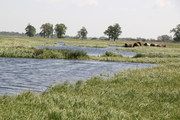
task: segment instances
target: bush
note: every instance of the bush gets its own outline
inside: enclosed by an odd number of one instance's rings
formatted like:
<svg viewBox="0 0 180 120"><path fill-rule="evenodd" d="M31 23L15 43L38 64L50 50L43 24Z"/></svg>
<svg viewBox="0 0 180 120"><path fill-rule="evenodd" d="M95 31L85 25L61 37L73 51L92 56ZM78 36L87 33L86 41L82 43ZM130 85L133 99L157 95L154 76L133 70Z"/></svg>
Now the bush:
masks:
<svg viewBox="0 0 180 120"><path fill-rule="evenodd" d="M106 51L104 55L102 56L107 57L114 57L118 56L118 55L112 52Z"/></svg>
<svg viewBox="0 0 180 120"><path fill-rule="evenodd" d="M33 57L34 56L39 56L39 55L43 54L44 50L42 49L34 49Z"/></svg>
<svg viewBox="0 0 180 120"><path fill-rule="evenodd" d="M84 51L78 50L72 51L74 50L65 50L63 51L62 51L65 57L65 58L70 59L78 59L84 57L88 57L87 53Z"/></svg>
<svg viewBox="0 0 180 120"><path fill-rule="evenodd" d="M145 57L145 55L140 53L136 54L133 58L136 58Z"/></svg>

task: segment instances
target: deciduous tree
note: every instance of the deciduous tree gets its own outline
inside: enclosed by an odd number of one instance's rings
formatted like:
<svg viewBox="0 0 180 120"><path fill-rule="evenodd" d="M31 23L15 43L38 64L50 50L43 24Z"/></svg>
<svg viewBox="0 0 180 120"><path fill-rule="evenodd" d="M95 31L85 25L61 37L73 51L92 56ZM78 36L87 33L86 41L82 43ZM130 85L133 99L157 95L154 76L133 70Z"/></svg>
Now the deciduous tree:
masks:
<svg viewBox="0 0 180 120"><path fill-rule="evenodd" d="M172 37L167 35L162 35L158 37L157 40L162 41L168 41L172 40Z"/></svg>
<svg viewBox="0 0 180 120"><path fill-rule="evenodd" d="M44 37L48 37L48 38L53 35L53 25L49 23L47 23L43 24L40 28L41 30L40 35Z"/></svg>
<svg viewBox="0 0 180 120"><path fill-rule="evenodd" d="M65 35L67 28L64 24L56 24L55 29L56 34L58 38L62 38L63 36L64 35Z"/></svg>
<svg viewBox="0 0 180 120"><path fill-rule="evenodd" d="M83 27L79 30L81 31L78 31L78 36L77 34L78 38L86 39L87 37L88 32L87 31L85 27Z"/></svg>
<svg viewBox="0 0 180 120"><path fill-rule="evenodd" d="M180 42L180 24L178 25L176 25L178 26L170 31L174 33L174 39L173 37L174 41Z"/></svg>
<svg viewBox="0 0 180 120"><path fill-rule="evenodd" d="M28 24L26 28L25 29L26 33L25 34L30 37L32 37L36 34L36 30L35 27L29 24Z"/></svg>
<svg viewBox="0 0 180 120"><path fill-rule="evenodd" d="M112 25L107 28L109 29L105 30L104 34L108 36L110 41L111 38L112 39L115 41L117 38L118 40L119 35L122 33L121 28L119 24L115 24L115 25L112 26Z"/></svg>

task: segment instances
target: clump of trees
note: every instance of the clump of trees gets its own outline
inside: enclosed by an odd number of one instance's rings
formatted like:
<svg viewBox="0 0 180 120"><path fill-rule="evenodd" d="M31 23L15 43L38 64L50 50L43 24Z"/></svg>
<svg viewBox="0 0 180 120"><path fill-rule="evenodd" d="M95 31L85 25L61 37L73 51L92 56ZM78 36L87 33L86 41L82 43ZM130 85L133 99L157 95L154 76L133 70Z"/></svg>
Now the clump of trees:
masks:
<svg viewBox="0 0 180 120"><path fill-rule="evenodd" d="M57 38L61 38L65 35L67 28L64 24L56 24L55 29L55 33L56 31Z"/></svg>
<svg viewBox="0 0 180 120"><path fill-rule="evenodd" d="M88 32L86 28L84 27L82 27L78 32L77 38L86 39L87 37Z"/></svg>
<svg viewBox="0 0 180 120"><path fill-rule="evenodd" d="M40 27L41 31L39 34L40 36L45 38L46 37L48 38L53 36L53 34L54 32L57 37L58 38L63 38L65 36L67 28L64 24L56 24L54 29L53 27L53 24L47 23L45 23ZM105 35L107 35L109 40L114 40L114 41L118 39L122 32L120 25L117 23L113 25L110 25L104 32ZM162 41L169 41L173 40L177 42L180 42L180 24L178 25L169 32L174 33L173 38L170 36L166 35L162 35L157 38L157 40ZM26 32L25 33L27 36L32 37L36 35L36 28L30 24L29 23L25 29ZM87 37L88 32L86 28L84 27L82 27L78 32L76 38L86 39ZM146 41L145 40L147 39L142 39L138 38L138 40ZM108 39L105 37L101 38L99 39ZM91 38L94 39L98 39L96 38Z"/></svg>
<svg viewBox="0 0 180 120"><path fill-rule="evenodd" d="M52 37L54 32L55 32L55 33L57 37L57 38L61 38L64 37L64 36L66 32L67 28L64 24L60 23L62 24L56 24L54 29L53 27L53 24L47 23L43 24L42 24L40 28L41 30L41 32L39 34L40 36L45 38L45 37L49 38ZM26 35L30 37L31 37L35 36L36 32L36 30L33 26L29 24L25 29L26 31Z"/></svg>
<svg viewBox="0 0 180 120"><path fill-rule="evenodd" d="M40 27L41 31L39 34L40 36L45 38L46 37L48 38L53 36L54 31L58 39L59 38L63 38L65 36L67 28L64 24L60 23L62 24L56 24L54 29L53 27L53 24L47 23L44 24ZM119 25L120 24L114 24L113 26L109 26L107 30L103 33L108 36L109 39L113 39L115 41L117 38L118 40L119 35L122 33L121 28ZM86 28L84 27L82 27L78 32L77 36L75 37L81 39L86 39L87 37L88 32ZM35 36L36 32L36 30L33 26L29 24L26 28L25 31L26 29L26 35L30 37L31 37Z"/></svg>
<svg viewBox="0 0 180 120"><path fill-rule="evenodd" d="M53 27L53 24L47 23L44 24L40 27L41 31L39 34L40 36L45 38L46 37L48 38L53 36L54 31L58 39L59 38L63 38L65 36L67 28L64 24L60 23L62 24L56 24L54 29ZM121 28L119 25L120 24L114 24L112 27L112 25L108 27L108 29L103 33L109 37L109 39L113 39L115 41L117 38L118 40L119 35L122 33ZM36 31L35 27L29 24L25 29L26 31L26 35L30 37L31 37L35 36L36 32ZM77 38L86 39L87 37L88 32L86 28L84 27L83 27L78 31Z"/></svg>
<svg viewBox="0 0 180 120"><path fill-rule="evenodd" d="M35 27L29 24L28 24L26 28L25 29L26 33L25 34L30 37L31 37L35 36L36 32L36 31Z"/></svg>
<svg viewBox="0 0 180 120"><path fill-rule="evenodd" d="M160 35L162 36L158 36L157 40L162 41L172 41L172 37L167 35Z"/></svg>
<svg viewBox="0 0 180 120"><path fill-rule="evenodd" d="M118 38L122 32L121 29L120 25L117 23L116 24L109 26L107 30L105 30L104 34L108 36L110 41L112 38L115 42L116 38L117 40Z"/></svg>
<svg viewBox="0 0 180 120"><path fill-rule="evenodd" d="M53 25L49 23L47 23L43 24L40 28L41 29L40 36L41 36L45 37L43 38L48 37L48 38L53 35L53 30L54 32L53 27Z"/></svg>
<svg viewBox="0 0 180 120"><path fill-rule="evenodd" d="M173 41L180 42L180 24L175 27L177 28L173 28L170 32L174 33L173 39L175 40Z"/></svg>

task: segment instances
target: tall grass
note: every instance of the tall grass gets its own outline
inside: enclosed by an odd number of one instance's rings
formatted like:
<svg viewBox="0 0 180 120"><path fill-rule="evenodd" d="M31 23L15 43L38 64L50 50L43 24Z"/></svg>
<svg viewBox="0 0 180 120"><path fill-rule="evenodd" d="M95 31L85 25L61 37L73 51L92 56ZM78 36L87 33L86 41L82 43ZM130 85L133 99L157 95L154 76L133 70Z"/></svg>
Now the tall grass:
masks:
<svg viewBox="0 0 180 120"><path fill-rule="evenodd" d="M70 50L62 50L62 52L65 57L65 58L70 59L75 59L84 58L88 58L88 56L86 52L85 51L77 50L74 51Z"/></svg>
<svg viewBox="0 0 180 120"><path fill-rule="evenodd" d="M9 47L4 48L0 48L0 57L17 58L30 58L47 59L51 59L49 58L54 59L82 59L80 58L88 59L88 56L86 52L82 51L63 50L58 50L42 49L38 49L31 47L32 48L20 47Z"/></svg>
<svg viewBox="0 0 180 120"><path fill-rule="evenodd" d="M116 55L118 54L112 52L106 51L104 55L101 56L106 57L124 57L120 55Z"/></svg>

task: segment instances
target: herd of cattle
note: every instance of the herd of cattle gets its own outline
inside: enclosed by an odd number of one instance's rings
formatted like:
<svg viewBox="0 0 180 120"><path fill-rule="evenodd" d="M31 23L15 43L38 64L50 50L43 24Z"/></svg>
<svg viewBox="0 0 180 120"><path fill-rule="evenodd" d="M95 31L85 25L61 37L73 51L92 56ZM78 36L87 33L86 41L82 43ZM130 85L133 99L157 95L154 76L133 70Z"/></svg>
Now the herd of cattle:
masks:
<svg viewBox="0 0 180 120"><path fill-rule="evenodd" d="M161 45L159 44L149 43L135 42L136 43L132 44L125 43L125 47L136 47L143 46L147 46L160 47L165 47L167 46L163 44Z"/></svg>

